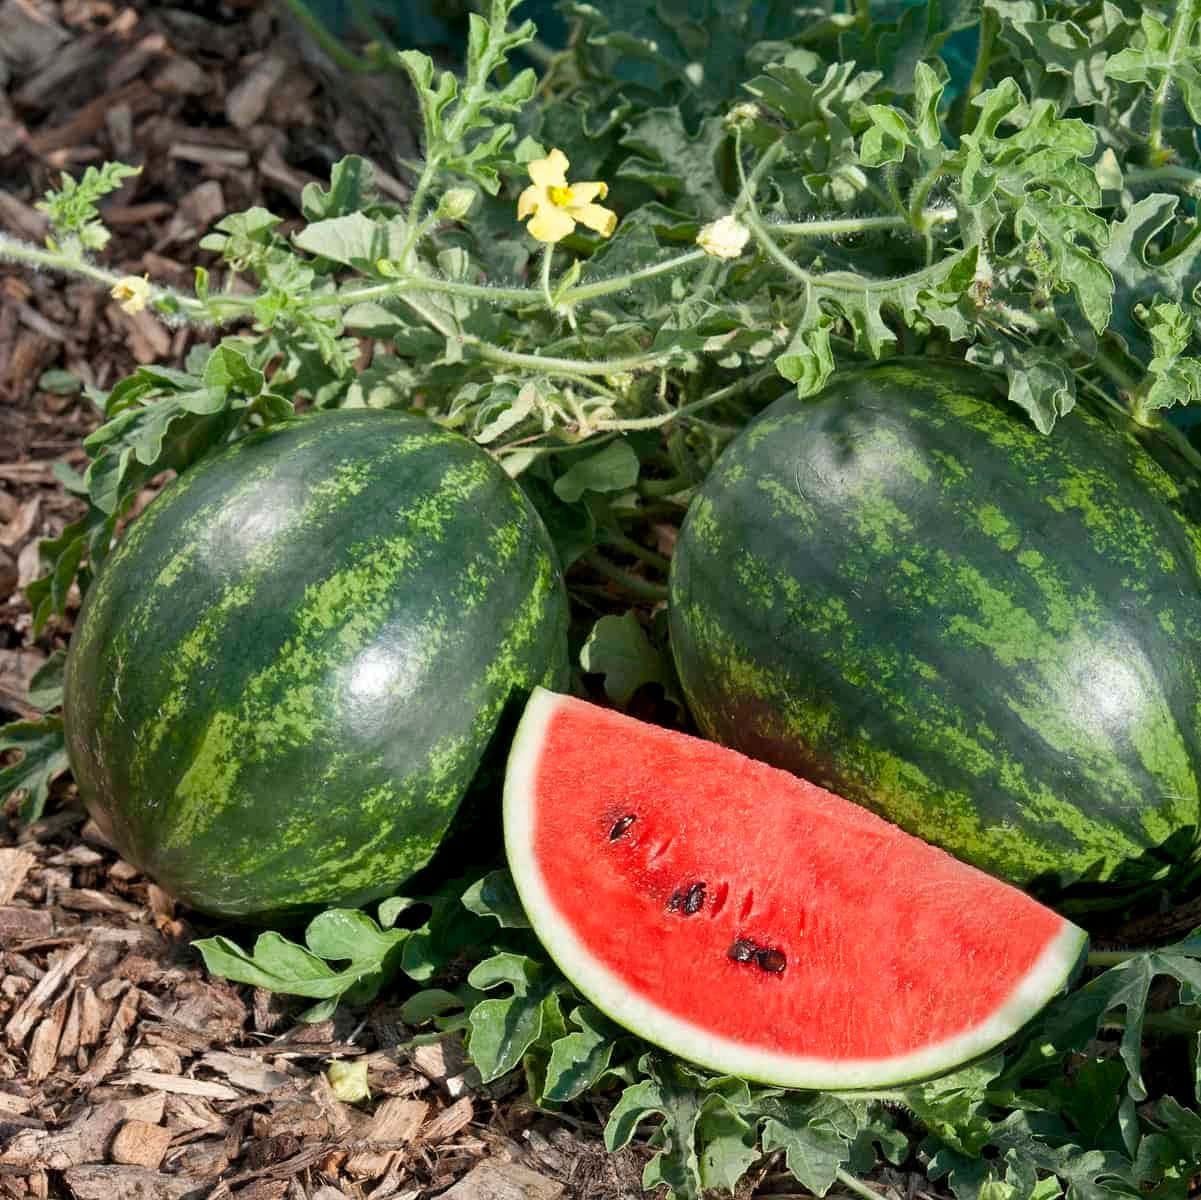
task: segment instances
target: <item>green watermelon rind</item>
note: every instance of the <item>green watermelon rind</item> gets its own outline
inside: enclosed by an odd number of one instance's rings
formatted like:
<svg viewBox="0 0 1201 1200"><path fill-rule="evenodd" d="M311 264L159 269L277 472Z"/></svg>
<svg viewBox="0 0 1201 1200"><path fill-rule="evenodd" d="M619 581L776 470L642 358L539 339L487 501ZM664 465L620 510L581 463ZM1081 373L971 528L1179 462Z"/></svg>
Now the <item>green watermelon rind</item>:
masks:
<svg viewBox="0 0 1201 1200"><path fill-rule="evenodd" d="M524 493L480 447L422 417L394 411L340 410L307 415L258 432L183 473L133 523L93 583L76 626L66 670L65 711L69 755L84 802L123 855L181 901L200 912L261 922L333 905L359 905L388 894L429 861L480 765L512 726L532 685L565 682L568 672L566 591L550 537Z"/></svg>
<svg viewBox="0 0 1201 1200"><path fill-rule="evenodd" d="M1063 990L1079 966L1087 949L1087 933L1066 921L1004 1003L985 1021L917 1052L891 1058L842 1060L780 1054L714 1034L668 1011L633 990L627 982L589 953L549 895L533 848L534 783L545 731L559 706L575 700L538 686L533 690L515 734L508 759L503 802L506 855L518 893L533 929L556 965L580 993L616 1023L677 1056L711 1070L770 1085L809 1090L851 1090L884 1087L938 1076L982 1055L1011 1037ZM938 966L931 963L931 988L938 987Z"/></svg>
<svg viewBox="0 0 1201 1200"><path fill-rule="evenodd" d="M1148 432L1078 406L1045 437L994 392L988 375L968 366L896 360L836 374L818 397L778 399L730 443L694 498L675 547L669 584L672 650L689 710L707 737L811 779L998 876L1051 897L1084 880L1094 906L1123 904L1128 890L1187 875L1201 853L1201 664L1183 650L1201 638L1201 528L1196 519L1196 482Z"/></svg>

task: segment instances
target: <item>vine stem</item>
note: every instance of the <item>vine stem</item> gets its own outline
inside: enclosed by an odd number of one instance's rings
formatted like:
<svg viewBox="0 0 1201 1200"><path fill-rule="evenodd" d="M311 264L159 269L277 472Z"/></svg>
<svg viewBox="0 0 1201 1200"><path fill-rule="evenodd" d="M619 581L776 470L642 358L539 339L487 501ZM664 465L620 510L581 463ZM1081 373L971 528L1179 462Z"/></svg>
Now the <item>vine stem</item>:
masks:
<svg viewBox="0 0 1201 1200"><path fill-rule="evenodd" d="M880 1193L867 1186L864 1182L847 1172L839 1166L835 1172L836 1177L843 1186L865 1200L880 1200Z"/></svg>
<svg viewBox="0 0 1201 1200"><path fill-rule="evenodd" d="M910 217L901 215L834 219L799 223L773 223L770 228L773 232L802 237L836 236L908 227L912 224ZM952 223L958 219L958 212L951 206L938 206L922 210L917 216L923 227Z"/></svg>
<svg viewBox="0 0 1201 1200"><path fill-rule="evenodd" d="M753 375L738 381L707 396L675 409L646 418L604 419L590 423L594 430L616 432L655 429L747 391L751 390L770 379L779 377L774 367L766 367Z"/></svg>
<svg viewBox="0 0 1201 1200"><path fill-rule="evenodd" d="M345 47L338 39L328 32L323 24L309 9L304 0L284 0L285 6L293 17L329 56L339 68L357 74L363 74L368 68L363 61Z"/></svg>
<svg viewBox="0 0 1201 1200"><path fill-rule="evenodd" d="M44 249L0 233L0 258L10 258L43 268L71 273L93 281L109 289L128 275L124 272L115 272L97 265L77 255L67 255L48 249ZM215 301L211 300L206 304L175 289L155 284L148 304L163 300L179 308L184 315L200 321L231 318L217 318L209 310ZM232 309L230 317L249 309L256 297L230 297L228 306ZM215 303L221 304L224 298L217 298Z"/></svg>
<svg viewBox="0 0 1201 1200"><path fill-rule="evenodd" d="M670 568L670 560L663 555L656 552L627 536L614 531L610 531L604 535L605 543L625 552L654 568L664 572Z"/></svg>
<svg viewBox="0 0 1201 1200"><path fill-rule="evenodd" d="M555 306L550 285L551 267L555 247L553 243L546 243L542 257L540 279L541 291L547 308L553 312Z"/></svg>
<svg viewBox="0 0 1201 1200"><path fill-rule="evenodd" d="M1000 27L999 19L992 9L985 7L981 17L979 41L975 65L964 94L965 106L961 134L970 133L974 128L981 110L971 102L980 93L987 78L990 65L993 46Z"/></svg>
<svg viewBox="0 0 1201 1200"><path fill-rule="evenodd" d="M608 360L580 360L530 354L505 350L468 334L449 334L465 346L469 346L483 358L500 364L567 375L611 375L645 368L666 361L670 354L655 352ZM597 422L592 428L607 428L603 423Z"/></svg>
<svg viewBox="0 0 1201 1200"><path fill-rule="evenodd" d="M1183 184L1187 190L1195 195L1201 194L1201 172L1179 164L1165 164L1155 167L1136 168L1125 172L1123 181L1128 184L1137 184L1163 182L1177 182Z"/></svg>
<svg viewBox="0 0 1201 1200"><path fill-rule="evenodd" d="M615 583L633 596L656 603L665 602L668 598L668 590L665 586L653 583L613 565L594 551L590 551L581 556L581 561L598 574Z"/></svg>
<svg viewBox="0 0 1201 1200"><path fill-rule="evenodd" d="M1106 968L1122 964L1138 956L1142 951L1094 951L1088 953L1086 961L1089 967L1095 967Z"/></svg>
<svg viewBox="0 0 1201 1200"><path fill-rule="evenodd" d="M1162 135L1163 125L1163 112L1172 80L1170 70L1166 68L1154 92L1150 114L1148 152L1151 163L1156 164L1170 152L1165 152ZM1172 22L1167 58L1170 65L1174 65L1196 22L1196 10L1197 0L1179 0Z"/></svg>

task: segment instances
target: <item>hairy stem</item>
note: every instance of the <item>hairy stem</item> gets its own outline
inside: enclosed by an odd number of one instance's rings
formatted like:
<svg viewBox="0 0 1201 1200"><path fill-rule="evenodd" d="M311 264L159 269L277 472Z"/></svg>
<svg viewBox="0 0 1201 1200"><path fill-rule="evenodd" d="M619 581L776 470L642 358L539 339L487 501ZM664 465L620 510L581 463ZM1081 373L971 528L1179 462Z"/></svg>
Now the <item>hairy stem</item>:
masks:
<svg viewBox="0 0 1201 1200"><path fill-rule="evenodd" d="M979 42L975 64L964 95L964 107L961 134L972 132L981 110L971 102L982 91L988 76L994 42L999 32L999 19L993 9L985 8L981 17Z"/></svg>
<svg viewBox="0 0 1201 1200"><path fill-rule="evenodd" d="M898 215L873 217L844 218L795 223L772 224L770 228L775 233L782 233L803 238L808 237L838 236L909 227L913 223L909 217ZM921 210L917 215L922 228L951 223L959 218L954 206L939 206Z"/></svg>
<svg viewBox="0 0 1201 1200"><path fill-rule="evenodd" d="M123 272L117 272L96 265L83 258L38 247L0 233L0 259L9 258L37 267L66 272L88 279L106 288L111 288L127 275ZM227 320L243 314L252 308L255 297L211 297L206 304L176 289L154 284L149 301L150 305L162 301L188 319L202 322Z"/></svg>
<svg viewBox="0 0 1201 1200"><path fill-rule="evenodd" d="M544 247L541 264L540 280L541 290L546 306L549 310L553 311L555 306L550 284L551 267L554 251L554 243L547 243Z"/></svg>
<svg viewBox="0 0 1201 1200"><path fill-rule="evenodd" d="M1163 114L1172 82L1171 71L1165 68L1153 95L1149 123L1148 155L1152 164L1157 165L1171 155L1171 151L1165 149L1163 142ZM1196 23L1196 10L1197 0L1179 0L1172 22L1167 57L1169 64L1176 65Z"/></svg>

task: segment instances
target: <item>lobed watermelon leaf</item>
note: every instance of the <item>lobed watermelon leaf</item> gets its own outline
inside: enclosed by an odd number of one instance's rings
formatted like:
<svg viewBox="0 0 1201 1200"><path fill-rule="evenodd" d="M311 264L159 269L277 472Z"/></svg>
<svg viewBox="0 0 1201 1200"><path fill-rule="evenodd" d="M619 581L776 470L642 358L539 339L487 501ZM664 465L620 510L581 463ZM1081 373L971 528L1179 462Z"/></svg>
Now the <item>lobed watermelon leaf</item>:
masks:
<svg viewBox="0 0 1201 1200"><path fill-rule="evenodd" d="M634 611L630 610L620 616L609 614L598 619L580 651L580 665L586 671L604 675L605 692L609 699L620 708L626 708L636 691L645 684L659 684L665 692L683 711L683 702L679 694L679 685L669 659L651 641Z"/></svg>
<svg viewBox="0 0 1201 1200"><path fill-rule="evenodd" d="M64 674L66 662L66 652L56 649L31 677L28 690L28 700L31 706L43 712L48 712L61 706L63 701Z"/></svg>
<svg viewBox="0 0 1201 1200"><path fill-rule="evenodd" d="M329 909L315 917L305 930L305 946L292 942L273 930L260 934L249 954L223 934L193 942L210 971L226 978L281 993L319 999L323 1003L308 1009L302 1019L313 1021L328 1018L342 997L361 1004L373 998L398 969L398 952L411 933L406 929L386 929L360 910ZM346 966L337 971L328 961L345 962Z"/></svg>
<svg viewBox="0 0 1201 1200"><path fill-rule="evenodd" d="M462 906L481 917L493 917L502 928L528 929L529 924L509 872L503 868L488 873L464 892L461 899Z"/></svg>
<svg viewBox="0 0 1201 1200"><path fill-rule="evenodd" d="M37 721L19 721L0 726L0 753L16 750L21 756L16 762L0 769L0 804L19 792L25 796L19 812L20 821L27 824L40 819L49 797L49 789L54 779L69 769L61 716L46 716Z"/></svg>
<svg viewBox="0 0 1201 1200"><path fill-rule="evenodd" d="M618 1042L626 1033L591 1005L579 1005L571 1011L569 1021L576 1029L553 1041L546 1069L544 1095L548 1101L563 1102L573 1099L595 1086L607 1071Z"/></svg>
<svg viewBox="0 0 1201 1200"><path fill-rule="evenodd" d="M546 1024L562 1021L558 1011L558 995L563 985L550 969L526 956L503 952L480 962L468 976L468 985L484 992L503 985L512 987L511 995L504 998L493 997L479 1002L471 1011L468 1050L486 1083L516 1068L541 1038Z"/></svg>

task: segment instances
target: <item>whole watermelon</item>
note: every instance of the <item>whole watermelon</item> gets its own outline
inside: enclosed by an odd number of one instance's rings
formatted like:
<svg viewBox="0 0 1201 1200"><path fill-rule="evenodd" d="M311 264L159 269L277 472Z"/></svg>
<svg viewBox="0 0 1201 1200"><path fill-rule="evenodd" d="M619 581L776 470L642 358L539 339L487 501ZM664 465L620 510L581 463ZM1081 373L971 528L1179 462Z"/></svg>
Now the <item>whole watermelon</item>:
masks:
<svg viewBox="0 0 1201 1200"><path fill-rule="evenodd" d="M90 811L125 857L190 907L221 916L261 919L332 904L357 905L388 893L430 859L511 704L518 712L533 685L567 678L567 600L549 536L523 493L485 452L464 438L414 415L349 409L294 419L251 435L181 475L133 524L88 591L68 656L64 707L68 750L78 787Z"/></svg>
<svg viewBox="0 0 1201 1200"><path fill-rule="evenodd" d="M1197 860L1201 755L1201 531L1186 513L1197 482L1145 452L1133 426L1076 408L1045 437L973 367L896 360L837 375L816 399L785 397L771 405L728 447L694 499L675 548L670 585L672 649L690 708L706 734L869 806L910 831L1003 878L1056 896L1073 881L1092 881L1075 895L1099 907Z"/></svg>

